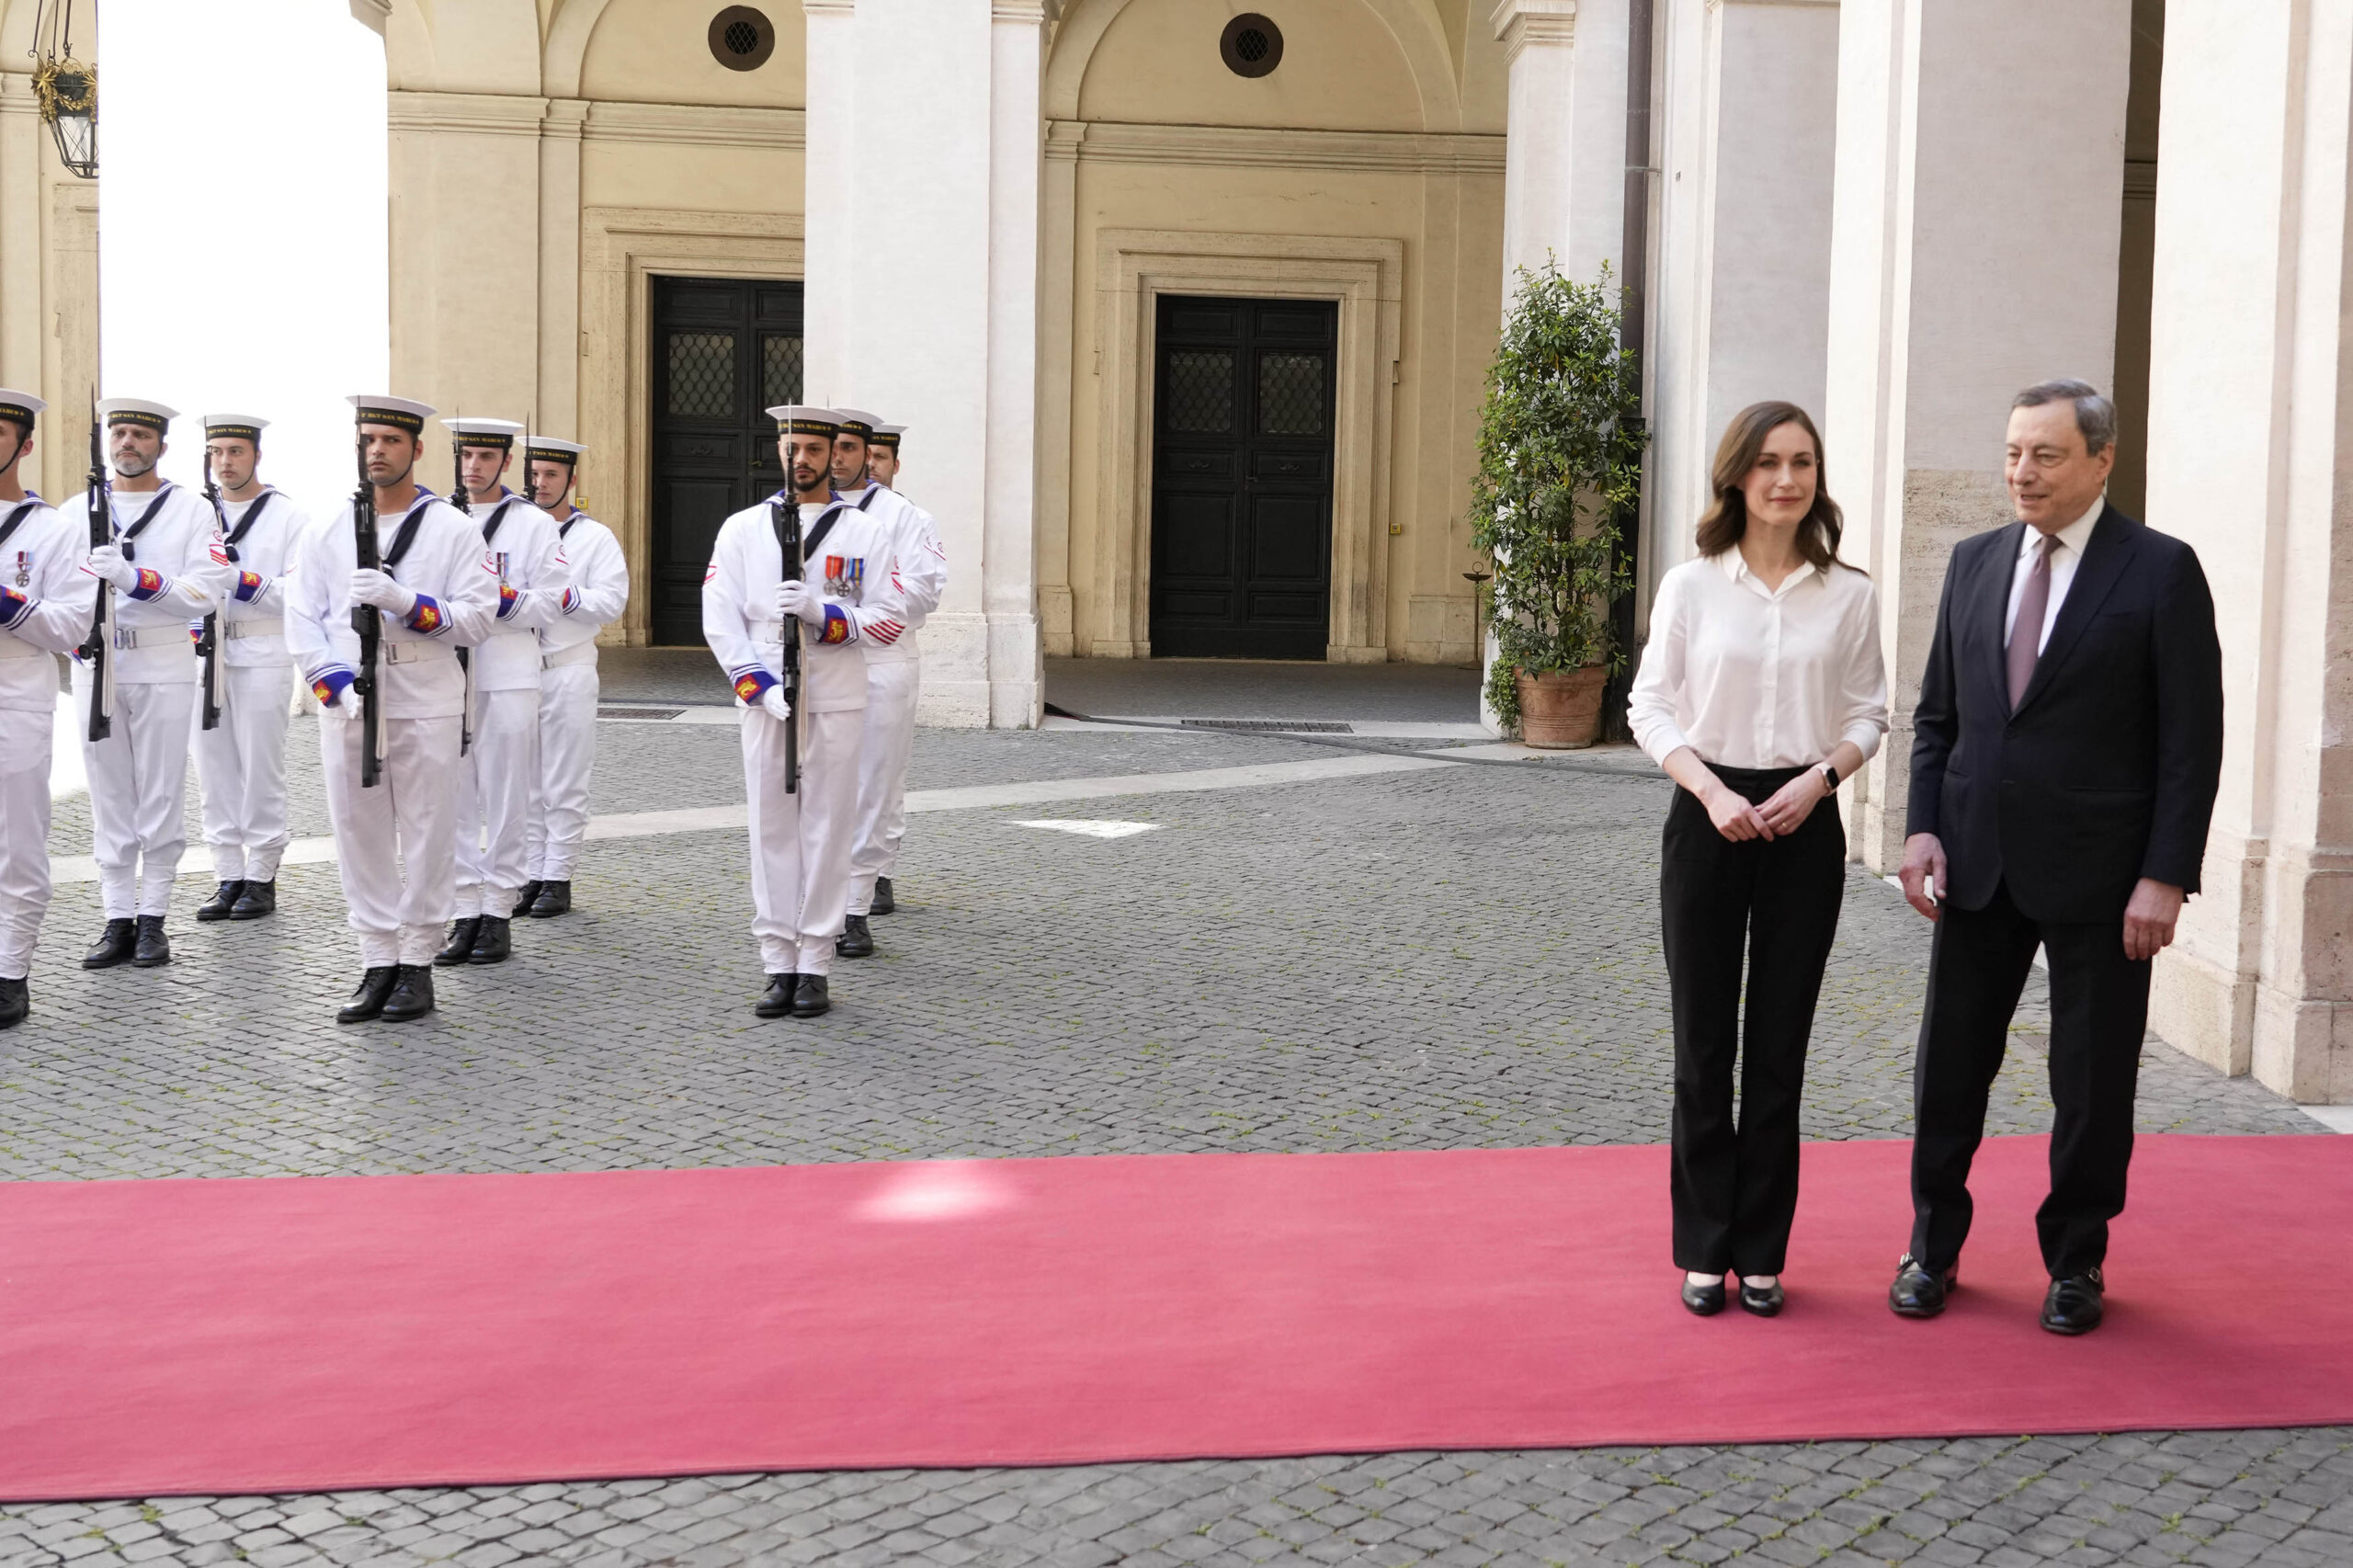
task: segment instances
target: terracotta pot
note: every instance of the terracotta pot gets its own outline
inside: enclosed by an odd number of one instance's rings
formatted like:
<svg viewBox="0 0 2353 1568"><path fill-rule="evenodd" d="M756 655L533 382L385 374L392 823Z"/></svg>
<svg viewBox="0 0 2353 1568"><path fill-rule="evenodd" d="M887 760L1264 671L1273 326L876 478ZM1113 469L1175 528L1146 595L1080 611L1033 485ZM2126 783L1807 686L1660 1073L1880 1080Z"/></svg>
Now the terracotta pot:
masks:
<svg viewBox="0 0 2353 1568"><path fill-rule="evenodd" d="M1547 671L1533 675L1522 669L1515 672L1520 707L1521 739L1528 746L1549 749L1578 749L1594 745L1600 737L1603 691L1607 681L1607 668L1597 665L1572 670Z"/></svg>

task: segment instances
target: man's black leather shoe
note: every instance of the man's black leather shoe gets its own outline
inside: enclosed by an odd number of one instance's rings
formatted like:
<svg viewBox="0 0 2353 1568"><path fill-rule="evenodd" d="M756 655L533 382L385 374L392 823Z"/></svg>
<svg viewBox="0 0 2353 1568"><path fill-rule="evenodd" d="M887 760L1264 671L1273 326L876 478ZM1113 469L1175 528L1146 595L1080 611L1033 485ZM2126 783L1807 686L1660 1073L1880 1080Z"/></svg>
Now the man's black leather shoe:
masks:
<svg viewBox="0 0 2353 1568"><path fill-rule="evenodd" d="M569 880L544 881L538 885L538 892L527 911L518 907L518 914L528 913L533 918L555 917L569 913L572 907L571 883Z"/></svg>
<svg viewBox="0 0 2353 1568"><path fill-rule="evenodd" d="M385 1021L405 1021L423 1017L435 1009L434 987L429 965L402 965L397 968L392 986L379 1015Z"/></svg>
<svg viewBox="0 0 2353 1568"><path fill-rule="evenodd" d="M797 1018L813 1017L825 1013L830 1007L827 977L820 975L801 975L793 993L790 1013Z"/></svg>
<svg viewBox="0 0 2353 1568"><path fill-rule="evenodd" d="M2097 1267L2081 1274L2052 1279L2040 1315L2040 1326L2051 1333L2070 1336L2089 1333L2099 1325L2104 1316L2104 1281L2101 1270Z"/></svg>
<svg viewBox="0 0 2353 1568"><path fill-rule="evenodd" d="M23 1020L29 1013L28 981L25 979L7 980L0 978L0 1029L11 1028Z"/></svg>
<svg viewBox="0 0 2353 1568"><path fill-rule="evenodd" d="M791 1012L793 996L801 977L796 973L778 973L768 975L766 988L755 1006L756 1016L764 1018L774 1018L787 1016Z"/></svg>
<svg viewBox="0 0 2353 1568"><path fill-rule="evenodd" d="M853 959L870 956L876 950L866 916L856 915L847 916L845 932L836 940L836 952L839 957Z"/></svg>
<svg viewBox="0 0 2353 1568"><path fill-rule="evenodd" d="M895 908L895 900L892 881L889 877L878 877L870 907L870 914L873 915L890 915Z"/></svg>
<svg viewBox="0 0 2353 1568"><path fill-rule="evenodd" d="M1950 1267L1934 1274L1906 1253L1899 1261L1899 1270L1889 1290L1890 1307L1898 1315L1915 1318L1929 1318L1939 1314L1945 1308L1949 1292L1957 1286L1957 1268Z"/></svg>
<svg viewBox="0 0 2353 1568"><path fill-rule="evenodd" d="M195 918L199 922L214 922L229 918L246 885L243 881L222 881L218 885L215 895L195 910Z"/></svg>
<svg viewBox="0 0 2353 1568"><path fill-rule="evenodd" d="M1743 1310L1754 1315L1769 1318L1777 1315L1783 1307L1785 1297L1783 1289L1778 1278L1771 1287L1756 1288L1743 1280L1739 1290L1739 1301Z"/></svg>
<svg viewBox="0 0 2353 1568"><path fill-rule="evenodd" d="M132 967L159 967L172 962L170 945L164 929L165 917L160 915L141 915L136 918L134 949L131 960Z"/></svg>
<svg viewBox="0 0 2353 1568"><path fill-rule="evenodd" d="M473 964L493 964L506 960L512 952L510 918L485 916L480 919L476 937L468 956L468 961Z"/></svg>
<svg viewBox="0 0 2353 1568"><path fill-rule="evenodd" d="M526 882L518 891L511 915L515 919L527 916L544 885L541 881L532 880Z"/></svg>
<svg viewBox="0 0 2353 1568"><path fill-rule="evenodd" d="M337 1022L346 1024L377 1018L383 1010L398 972L396 966L379 966L366 970L350 1000L337 1013Z"/></svg>
<svg viewBox="0 0 2353 1568"><path fill-rule="evenodd" d="M276 908L275 883L274 879L268 881L247 881L242 884L242 892L230 912L229 918L233 921L245 921L265 917L274 913Z"/></svg>
<svg viewBox="0 0 2353 1568"><path fill-rule="evenodd" d="M108 919L100 937L86 951L81 962L85 969L94 970L118 966L131 960L135 948L136 929L133 921L128 918Z"/></svg>
<svg viewBox="0 0 2353 1568"><path fill-rule="evenodd" d="M434 956L433 964L447 967L469 962L483 924L480 916L461 918L454 921L447 944Z"/></svg>
<svg viewBox="0 0 2353 1568"><path fill-rule="evenodd" d="M1691 1283L1687 1275L1681 1286L1681 1300L1684 1306L1697 1316L1711 1316L1722 1312L1726 1302L1726 1289L1722 1278L1704 1285Z"/></svg>

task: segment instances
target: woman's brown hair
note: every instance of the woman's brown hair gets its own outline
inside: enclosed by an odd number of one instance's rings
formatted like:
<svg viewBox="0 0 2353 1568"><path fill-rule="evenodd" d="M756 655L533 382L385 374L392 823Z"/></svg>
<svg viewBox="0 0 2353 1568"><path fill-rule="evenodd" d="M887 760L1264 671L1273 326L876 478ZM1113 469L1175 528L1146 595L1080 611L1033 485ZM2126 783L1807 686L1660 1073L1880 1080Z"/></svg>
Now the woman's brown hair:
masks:
<svg viewBox="0 0 2353 1568"><path fill-rule="evenodd" d="M1747 519L1744 481L1756 465L1769 433L1786 424L1795 424L1806 432L1813 444L1816 465L1816 492L1813 506L1798 528L1795 543L1802 558L1825 574L1836 559L1843 530L1843 512L1827 492L1822 439L1813 419L1796 403L1775 400L1753 403L1733 415L1719 445L1711 469L1712 501L1697 528L1697 545L1701 555L1712 558L1735 546L1744 535Z"/></svg>

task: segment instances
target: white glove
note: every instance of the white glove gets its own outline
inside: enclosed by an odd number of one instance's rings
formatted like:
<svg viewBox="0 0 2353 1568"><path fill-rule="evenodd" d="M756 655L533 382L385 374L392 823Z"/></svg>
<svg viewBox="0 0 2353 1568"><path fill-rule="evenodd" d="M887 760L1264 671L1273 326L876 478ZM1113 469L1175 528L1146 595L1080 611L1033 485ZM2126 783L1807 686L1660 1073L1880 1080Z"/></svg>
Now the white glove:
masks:
<svg viewBox="0 0 2353 1568"><path fill-rule="evenodd" d="M778 590L777 606L780 617L797 617L812 627L822 628L824 623L824 600L821 595L810 589L801 581L785 581Z"/></svg>
<svg viewBox="0 0 2353 1568"><path fill-rule="evenodd" d="M348 722L358 718L359 700L351 687L346 687L334 701L321 703L321 711L326 722Z"/></svg>
<svg viewBox="0 0 2353 1568"><path fill-rule="evenodd" d="M763 693L760 702L761 709L779 722L790 722L791 710L781 685L768 687Z"/></svg>
<svg viewBox="0 0 2353 1568"><path fill-rule="evenodd" d="M112 544L95 546L90 551L85 567L91 574L108 582L119 589L127 591L136 586L138 582L138 569L124 558L119 547Z"/></svg>
<svg viewBox="0 0 2353 1568"><path fill-rule="evenodd" d="M406 616L415 607L417 596L380 570L363 568L355 570L350 580L350 597L355 603L372 606L398 616Z"/></svg>

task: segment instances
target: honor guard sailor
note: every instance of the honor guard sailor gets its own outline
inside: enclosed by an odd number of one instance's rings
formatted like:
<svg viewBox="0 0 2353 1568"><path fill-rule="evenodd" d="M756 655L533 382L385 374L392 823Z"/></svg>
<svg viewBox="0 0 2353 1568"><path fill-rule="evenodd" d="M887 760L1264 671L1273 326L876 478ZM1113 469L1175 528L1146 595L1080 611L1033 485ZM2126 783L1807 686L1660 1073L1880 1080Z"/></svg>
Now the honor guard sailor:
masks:
<svg viewBox="0 0 2353 1568"><path fill-rule="evenodd" d="M904 597L906 632L892 642L868 642L869 707L859 767L858 800L854 821L850 895L845 931L836 949L844 957L867 957L874 950L867 916L890 914L895 906L891 879L905 828L904 793L920 687L921 665L915 633L939 603L946 586L947 564L936 523L929 514L903 498L896 486L904 426L870 422L861 443L847 422L835 448L835 487L849 499L894 517L891 571Z"/></svg>
<svg viewBox="0 0 2353 1568"><path fill-rule="evenodd" d="M486 633L471 647L469 701L472 741L459 772L457 811L456 915L447 942L433 959L438 965L500 963L511 953L511 919L527 881L528 834L538 782L542 629L558 618L565 586L553 519L501 483L523 425L498 419L450 418L440 422L453 433L469 511L479 528L486 568L496 577L496 611Z"/></svg>
<svg viewBox="0 0 2353 1568"><path fill-rule="evenodd" d="M85 569L114 590L109 649L113 706L109 734L85 744L95 847L106 926L83 960L85 968L153 967L172 961L165 925L185 842L185 797L190 738L198 709L199 662L189 623L215 610L234 581L212 510L200 494L161 477L156 471L176 410L145 400L114 399L98 403L113 479L92 475L108 489L108 542L90 548ZM74 674L77 702L85 715L100 683L91 659L77 658ZM86 491L59 509L88 540L91 497Z"/></svg>
<svg viewBox="0 0 2353 1568"><path fill-rule="evenodd" d="M291 711L291 663L284 634L291 553L311 525L307 511L257 476L261 433L270 422L249 415L212 414L204 415L209 477L216 488L224 553L234 576L209 631L217 667L217 722L209 730L199 722L194 738L205 835L218 884L214 897L195 911L198 921L252 920L271 915L276 907L275 876L289 838L284 747Z"/></svg>
<svg viewBox="0 0 2353 1568"><path fill-rule="evenodd" d="M0 1028L11 1028L28 1015L29 965L51 894L48 852L53 737L59 688L56 655L77 648L91 630L97 580L82 569L89 537L23 485L24 460L33 449L37 418L47 404L31 394L0 387L0 713L5 713L7 740L0 748Z"/></svg>
<svg viewBox="0 0 2353 1568"><path fill-rule="evenodd" d="M487 635L500 599L475 524L416 483L415 469L428 406L407 399L354 396L363 484L327 525L312 529L298 547L288 620L289 647L321 705L320 737L325 790L351 926L358 937L364 973L338 1022L420 1017L435 1006L430 960L455 904L455 801L466 687L455 649ZM381 568L358 566L361 531ZM370 637L378 638L372 663L365 656Z"/></svg>
<svg viewBox="0 0 2353 1568"><path fill-rule="evenodd" d="M586 826L599 692L597 638L605 624L621 616L627 605L630 580L625 557L611 530L573 505L581 443L532 434L525 437L532 501L554 519L565 586L553 616L540 630L540 782L530 816L525 894L517 913L540 919L563 915L572 908L572 874Z"/></svg>
<svg viewBox="0 0 2353 1568"><path fill-rule="evenodd" d="M832 497L829 468L838 417L830 410L788 404L771 409L789 486L773 496L726 518L719 532L702 593L705 637L736 690L749 811L751 881L767 987L754 1007L759 1017L813 1017L827 1010L830 964L846 916L850 830L867 690L866 644L895 642L905 631L900 595L886 570L891 531L881 518Z"/></svg>

